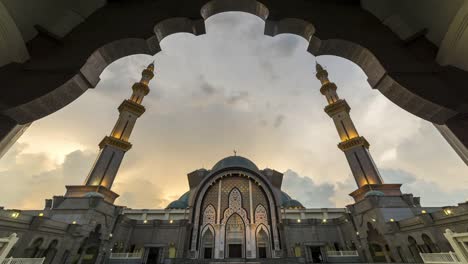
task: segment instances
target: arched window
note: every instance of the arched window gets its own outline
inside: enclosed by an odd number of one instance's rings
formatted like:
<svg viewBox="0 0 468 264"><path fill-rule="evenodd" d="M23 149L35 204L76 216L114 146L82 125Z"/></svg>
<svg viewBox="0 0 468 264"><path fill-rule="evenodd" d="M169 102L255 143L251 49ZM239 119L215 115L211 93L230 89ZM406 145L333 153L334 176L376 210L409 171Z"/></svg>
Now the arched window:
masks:
<svg viewBox="0 0 468 264"><path fill-rule="evenodd" d="M39 255L40 248L44 240L43 238L36 238L33 243L25 250L25 256L30 258L39 257L38 255Z"/></svg>
<svg viewBox="0 0 468 264"><path fill-rule="evenodd" d="M55 256L57 252L57 250L56 248L58 244L58 240L56 238L49 243L49 245L42 255L42 257L44 257L46 258L44 262L46 264L52 263Z"/></svg>
<svg viewBox="0 0 468 264"><path fill-rule="evenodd" d="M412 256L414 261L416 262L420 262L422 261L419 254L420 253L418 248L416 240L411 236L409 236L408 239L409 246L408 247L410 252Z"/></svg>
<svg viewBox="0 0 468 264"><path fill-rule="evenodd" d="M438 247L432 240L428 235L424 234L422 235L422 239L424 243L424 247L428 254L429 253L436 253L440 252L439 248Z"/></svg>

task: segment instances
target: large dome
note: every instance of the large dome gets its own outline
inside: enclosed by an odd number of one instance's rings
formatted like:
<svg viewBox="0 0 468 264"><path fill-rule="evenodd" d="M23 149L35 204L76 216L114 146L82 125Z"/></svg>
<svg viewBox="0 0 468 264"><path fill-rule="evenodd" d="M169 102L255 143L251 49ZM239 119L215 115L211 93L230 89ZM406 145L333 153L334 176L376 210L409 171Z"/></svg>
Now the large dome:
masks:
<svg viewBox="0 0 468 264"><path fill-rule="evenodd" d="M227 168L245 168L254 171L258 171L259 169L258 168L253 162L246 158L239 156L229 156L219 161L213 166L212 170L213 172L221 170Z"/></svg>
<svg viewBox="0 0 468 264"><path fill-rule="evenodd" d="M167 209L186 209L188 206L190 191L188 191L182 195L179 199L172 202L165 208Z"/></svg>
<svg viewBox="0 0 468 264"><path fill-rule="evenodd" d="M295 209L302 208L300 209L305 208L300 202L296 200L291 198L288 194L282 191L281 192L281 207L290 209L294 208Z"/></svg>

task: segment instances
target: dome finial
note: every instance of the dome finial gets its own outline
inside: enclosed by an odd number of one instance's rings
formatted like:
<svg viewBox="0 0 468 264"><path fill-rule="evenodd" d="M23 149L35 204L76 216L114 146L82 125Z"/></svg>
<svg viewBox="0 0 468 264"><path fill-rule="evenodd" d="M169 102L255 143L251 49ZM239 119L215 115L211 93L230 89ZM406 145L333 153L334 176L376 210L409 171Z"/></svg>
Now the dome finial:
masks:
<svg viewBox="0 0 468 264"><path fill-rule="evenodd" d="M316 69L317 73L325 70L324 69L321 65L322 64L319 64L317 59L315 60L316 64Z"/></svg>
<svg viewBox="0 0 468 264"><path fill-rule="evenodd" d="M147 69L153 72L155 67L155 60L153 60L147 67Z"/></svg>

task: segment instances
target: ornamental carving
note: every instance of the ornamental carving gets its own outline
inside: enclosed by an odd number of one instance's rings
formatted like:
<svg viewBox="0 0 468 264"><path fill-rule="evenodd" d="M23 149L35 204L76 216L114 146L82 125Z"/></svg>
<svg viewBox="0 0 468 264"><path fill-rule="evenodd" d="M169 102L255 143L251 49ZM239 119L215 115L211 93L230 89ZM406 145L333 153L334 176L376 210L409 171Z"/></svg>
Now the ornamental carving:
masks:
<svg viewBox="0 0 468 264"><path fill-rule="evenodd" d="M268 224L268 220L266 208L262 205L260 204L256 207L255 212L255 223L261 223Z"/></svg>
<svg viewBox="0 0 468 264"><path fill-rule="evenodd" d="M216 219L216 211L214 207L215 206L209 205L205 208L203 215L203 225L209 224L213 224L214 226Z"/></svg>
<svg viewBox="0 0 468 264"><path fill-rule="evenodd" d="M243 219L245 223L249 223L246 210L242 207L242 196L240 192L237 188L235 188L230 192L228 201L229 207L224 211L222 224L223 223L224 225L226 222L232 214L237 214Z"/></svg>

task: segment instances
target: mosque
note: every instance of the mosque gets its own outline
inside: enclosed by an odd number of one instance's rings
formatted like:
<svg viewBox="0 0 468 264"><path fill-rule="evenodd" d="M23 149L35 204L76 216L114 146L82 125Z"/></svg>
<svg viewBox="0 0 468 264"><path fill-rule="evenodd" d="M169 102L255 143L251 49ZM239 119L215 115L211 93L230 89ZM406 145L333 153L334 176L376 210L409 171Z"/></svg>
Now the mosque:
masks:
<svg viewBox="0 0 468 264"><path fill-rule="evenodd" d="M350 107L345 100L339 98L336 85L328 79L328 73L320 64L316 64L316 76L322 85L320 91L326 99L325 111L332 119L337 129L340 141L337 147L344 152L358 188L350 194L355 202L344 208L306 208L282 190L283 174L273 169L260 169L252 160L236 155L223 158L210 169L197 169L187 175L189 190L163 209L131 209L114 203L119 195L111 190L125 153L131 149L130 136L138 118L144 113L143 99L150 92L148 84L154 76L154 65L150 64L142 73L142 79L132 86L133 94L118 107L120 115L111 133L99 143L100 152L83 185L68 186L65 195L46 200L44 208L39 210L0 210L0 238L16 233L19 239L9 254L14 257L45 257L45 263L89 264L100 263L195 263L244 262L266 263L421 262L419 252L445 252L453 250L443 234L447 228L457 232L468 232L468 201L453 207L421 207L419 198L400 192L401 184L385 184L369 151L370 143L359 134L350 117Z"/></svg>

